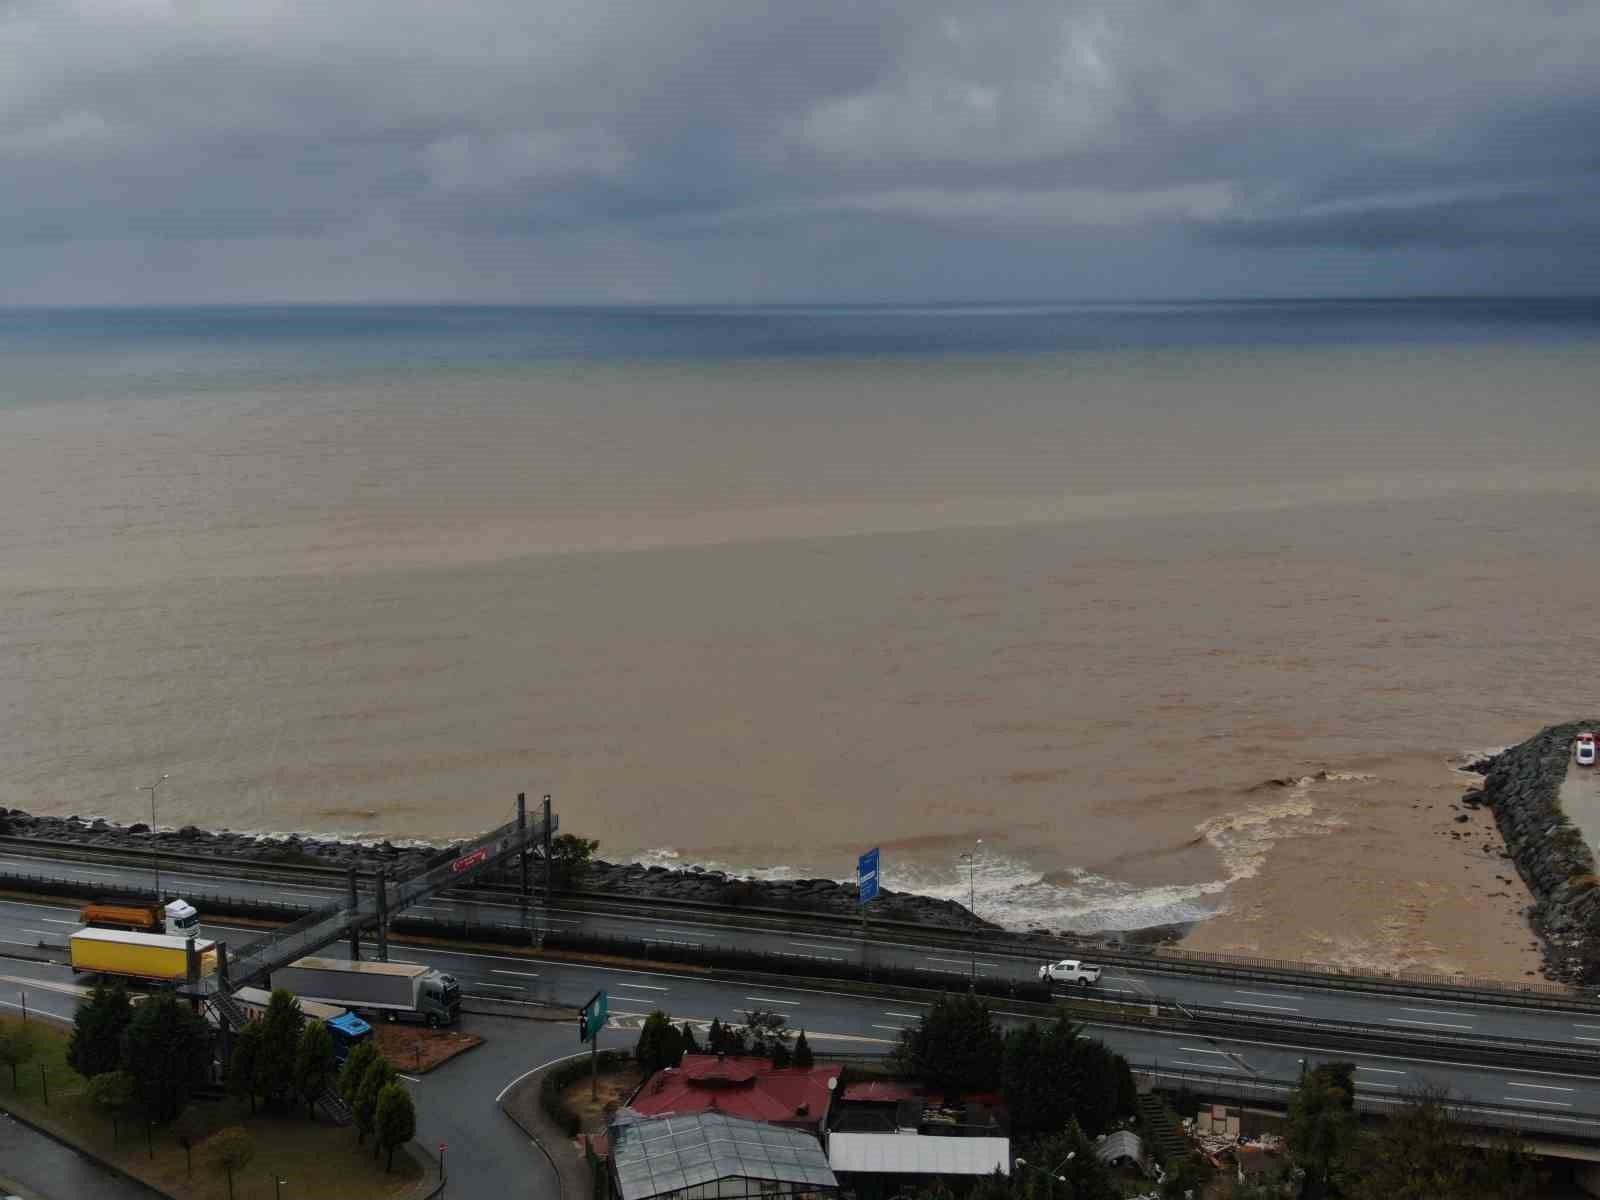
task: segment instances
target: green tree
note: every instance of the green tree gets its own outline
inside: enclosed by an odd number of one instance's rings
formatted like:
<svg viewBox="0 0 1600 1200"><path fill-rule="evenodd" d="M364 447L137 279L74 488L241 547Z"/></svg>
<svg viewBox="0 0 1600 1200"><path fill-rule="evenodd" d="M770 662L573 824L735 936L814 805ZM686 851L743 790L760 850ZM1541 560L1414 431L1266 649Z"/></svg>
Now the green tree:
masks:
<svg viewBox="0 0 1600 1200"><path fill-rule="evenodd" d="M297 998L284 989L275 989L272 993L265 1013L259 1023L262 1027L261 1039L254 1070L254 1085L256 1093L271 1106L280 1106L293 1087L296 1056L305 1020Z"/></svg>
<svg viewBox="0 0 1600 1200"><path fill-rule="evenodd" d="M751 1054L766 1057L775 1055L780 1044L786 1051L788 1042L793 1035L787 1028L787 1018L773 1010L754 1009L749 1011L742 1030Z"/></svg>
<svg viewBox="0 0 1600 1200"><path fill-rule="evenodd" d="M1119 1114L1132 1113L1133 1107L1123 1107L1126 1096L1131 1092L1136 1098L1136 1090L1126 1061L1114 1053L1099 1040L1079 1037L1073 1044L1071 1052L1072 1072L1076 1087L1076 1118L1089 1136L1097 1136L1106 1131Z"/></svg>
<svg viewBox="0 0 1600 1200"><path fill-rule="evenodd" d="M347 1057L341 1069L337 1080L336 1089L341 1099L353 1108L363 1080L367 1071L379 1055L376 1045L369 1039L358 1043Z"/></svg>
<svg viewBox="0 0 1600 1200"><path fill-rule="evenodd" d="M355 1121L358 1131L358 1144L364 1141L366 1135L374 1130L378 1098L383 1088L396 1080L396 1073L390 1063L380 1055L373 1060L362 1079L353 1107Z"/></svg>
<svg viewBox="0 0 1600 1200"><path fill-rule="evenodd" d="M1341 1195L1346 1161L1357 1133L1353 1083L1354 1063L1330 1062L1319 1065L1305 1073L1290 1096L1288 1148L1295 1161L1306 1173L1305 1194L1313 1197Z"/></svg>
<svg viewBox="0 0 1600 1200"><path fill-rule="evenodd" d="M577 888L587 875L599 844L598 840L587 839L571 834L560 834L553 839L551 860L554 886L563 889Z"/></svg>
<svg viewBox="0 0 1600 1200"><path fill-rule="evenodd" d="M227 1067L226 1084L228 1091L235 1095L248 1097L252 1114L256 1113L257 1091L257 1073L262 1047L263 1029L260 1021L251 1021L234 1037L232 1051Z"/></svg>
<svg viewBox="0 0 1600 1200"><path fill-rule="evenodd" d="M786 1069L792 1065L792 1054L787 1044L780 1040L773 1043L771 1047L771 1064L774 1069Z"/></svg>
<svg viewBox="0 0 1600 1200"><path fill-rule="evenodd" d="M192 1150L204 1141L210 1130L209 1118L204 1110L197 1106L191 1105L183 1110L174 1121L171 1128L173 1135L186 1152L186 1173L192 1175Z"/></svg>
<svg viewBox="0 0 1600 1200"><path fill-rule="evenodd" d="M669 1015L662 1011L658 1010L651 1013L644 1022L635 1049L635 1057L647 1076L659 1070L678 1065L684 1052L682 1034L671 1022Z"/></svg>
<svg viewBox="0 0 1600 1200"><path fill-rule="evenodd" d="M253 1159L255 1150L253 1139L242 1126L231 1126L218 1131L207 1140L206 1147L211 1158L227 1175L230 1200L234 1197L234 1173L244 1167Z"/></svg>
<svg viewBox="0 0 1600 1200"><path fill-rule="evenodd" d="M122 1036L132 1018L132 1007L126 989L120 983L112 985L100 983L78 1004L74 1019L74 1028L67 1048L67 1062L79 1075L89 1078L120 1069L122 1055Z"/></svg>
<svg viewBox="0 0 1600 1200"><path fill-rule="evenodd" d="M697 1040L692 1025L686 1020L679 1029L683 1044L683 1053L688 1054L701 1054L701 1048Z"/></svg>
<svg viewBox="0 0 1600 1200"><path fill-rule="evenodd" d="M314 1020L306 1022L297 1047L293 1073L295 1091L306 1103L308 1120L315 1120L315 1103L324 1090L336 1064L336 1050L332 1036L323 1022Z"/></svg>
<svg viewBox="0 0 1600 1200"><path fill-rule="evenodd" d="M799 1068L810 1069L814 1066L814 1056L806 1037L805 1031L802 1029L799 1033L793 1049L793 1065Z"/></svg>
<svg viewBox="0 0 1600 1200"><path fill-rule="evenodd" d="M994 1024L987 1004L978 996L942 994L917 1023L903 1031L896 1055L902 1068L922 1079L927 1085L952 1097L964 1090L987 1090L998 1084L1004 1044Z"/></svg>
<svg viewBox="0 0 1600 1200"><path fill-rule="evenodd" d="M1060 1131L1037 1140L1030 1145L1023 1165L1014 1167L1013 1182L1043 1200L1117 1200L1121 1194L1110 1168L1097 1158L1093 1143L1076 1121L1069 1121Z"/></svg>
<svg viewBox="0 0 1600 1200"><path fill-rule="evenodd" d="M14 1092L18 1089L17 1068L32 1058L36 1049L31 1029L26 1023L18 1022L0 1025L0 1065L8 1066L11 1070Z"/></svg>
<svg viewBox="0 0 1600 1200"><path fill-rule="evenodd" d="M1033 1023L1009 1031L1005 1034L1001 1068L1002 1088L1009 1111L1013 1135L1022 1138L1062 1130L1079 1109L1076 1044L1079 1039L1079 1029L1064 1017L1045 1028Z"/></svg>
<svg viewBox="0 0 1600 1200"><path fill-rule="evenodd" d="M119 1070L100 1073L89 1080L88 1093L92 1103L109 1117L113 1125L114 1147L119 1137L120 1119L134 1107L139 1093L138 1082L131 1074Z"/></svg>
<svg viewBox="0 0 1600 1200"><path fill-rule="evenodd" d="M152 996L138 1006L127 1029L124 1062L127 1070L138 1080L145 1113L158 1122L174 1118L196 1089L207 1084L212 1062L212 1031L207 1022L169 992Z"/></svg>
<svg viewBox="0 0 1600 1200"><path fill-rule="evenodd" d="M391 1082L383 1087L379 1093L376 1108L376 1141L378 1146L387 1152L386 1172L392 1169L393 1150L414 1137L416 1128L415 1110L411 1095L401 1082Z"/></svg>
<svg viewBox="0 0 1600 1200"><path fill-rule="evenodd" d="M1428 1200L1444 1196L1464 1198L1485 1195L1483 1172L1473 1170L1484 1162L1468 1142L1463 1129L1449 1109L1445 1091L1425 1087L1409 1097L1384 1123L1371 1163L1349 1191L1358 1200Z"/></svg>

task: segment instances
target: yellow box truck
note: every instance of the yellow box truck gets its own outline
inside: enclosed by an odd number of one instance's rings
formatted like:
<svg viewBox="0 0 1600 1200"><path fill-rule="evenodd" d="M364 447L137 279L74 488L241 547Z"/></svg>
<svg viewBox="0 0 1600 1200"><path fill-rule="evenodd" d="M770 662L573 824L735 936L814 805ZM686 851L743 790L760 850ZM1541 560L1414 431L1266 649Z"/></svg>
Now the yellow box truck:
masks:
<svg viewBox="0 0 1600 1200"><path fill-rule="evenodd" d="M188 977L188 940L184 938L120 930L90 928L78 930L69 937L72 967L74 971L167 982L180 981ZM216 968L215 941L195 939L200 975L214 974Z"/></svg>

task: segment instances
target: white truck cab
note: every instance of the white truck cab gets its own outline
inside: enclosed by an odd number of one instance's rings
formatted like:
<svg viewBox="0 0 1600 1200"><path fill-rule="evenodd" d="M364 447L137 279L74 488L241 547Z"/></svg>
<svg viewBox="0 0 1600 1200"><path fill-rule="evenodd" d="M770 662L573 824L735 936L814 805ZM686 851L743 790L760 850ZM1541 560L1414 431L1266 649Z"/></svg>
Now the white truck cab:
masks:
<svg viewBox="0 0 1600 1200"><path fill-rule="evenodd" d="M165 904L165 933L170 936L183 937L198 936L199 932L198 910L186 901L179 899Z"/></svg>
<svg viewBox="0 0 1600 1200"><path fill-rule="evenodd" d="M1041 982L1062 983L1076 983L1083 986L1098 982L1102 972L1101 967L1076 960L1062 960L1039 967L1038 975Z"/></svg>

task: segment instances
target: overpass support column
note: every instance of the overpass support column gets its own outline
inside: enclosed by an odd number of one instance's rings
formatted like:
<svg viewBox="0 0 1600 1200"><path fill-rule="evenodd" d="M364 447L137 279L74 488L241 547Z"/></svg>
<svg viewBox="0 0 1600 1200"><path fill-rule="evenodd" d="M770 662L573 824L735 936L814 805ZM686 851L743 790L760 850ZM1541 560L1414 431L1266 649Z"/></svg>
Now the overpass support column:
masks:
<svg viewBox="0 0 1600 1200"><path fill-rule="evenodd" d="M520 890L525 904L530 892L530 853L526 841L527 825L526 804L526 794L519 792L517 796L517 824L519 841L522 847L519 854L520 870Z"/></svg>
<svg viewBox="0 0 1600 1200"><path fill-rule="evenodd" d="M358 901L357 870L355 866L350 866L348 875L349 905L352 913L357 909ZM360 961L360 934L359 925L352 924L349 935L349 956L352 961Z"/></svg>
<svg viewBox="0 0 1600 1200"><path fill-rule="evenodd" d="M381 962L388 962L388 945L387 941L389 920L387 909L387 868L379 868L375 880L376 892L377 940L378 944L377 959Z"/></svg>
<svg viewBox="0 0 1600 1200"><path fill-rule="evenodd" d="M544 858L544 899L547 907L552 903L553 871L553 864L551 795L547 794L543 796L542 809L543 828L542 835Z"/></svg>

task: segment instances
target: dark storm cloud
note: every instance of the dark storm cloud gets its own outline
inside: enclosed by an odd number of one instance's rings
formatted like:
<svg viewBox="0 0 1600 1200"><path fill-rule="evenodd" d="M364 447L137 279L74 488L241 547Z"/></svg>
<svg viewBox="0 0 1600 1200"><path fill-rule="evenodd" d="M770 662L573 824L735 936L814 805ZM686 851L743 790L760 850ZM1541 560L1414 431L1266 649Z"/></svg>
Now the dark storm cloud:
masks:
<svg viewBox="0 0 1600 1200"><path fill-rule="evenodd" d="M752 0L461 0L345 0L335 5L173 0L0 4L0 301L23 302L194 298L862 299L1494 288L1593 289L1600 204L1600 5L1368 0L1339 5L1109 1L976 5L937 0L793 4Z"/></svg>

